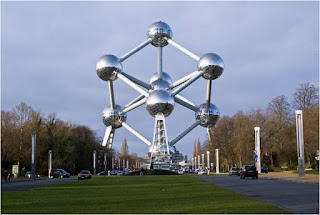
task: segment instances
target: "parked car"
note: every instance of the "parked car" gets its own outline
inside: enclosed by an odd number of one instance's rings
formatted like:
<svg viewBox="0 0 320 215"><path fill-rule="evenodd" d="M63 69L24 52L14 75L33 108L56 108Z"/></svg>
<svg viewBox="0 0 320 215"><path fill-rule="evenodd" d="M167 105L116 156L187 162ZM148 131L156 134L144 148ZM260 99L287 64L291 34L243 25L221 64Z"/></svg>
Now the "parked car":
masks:
<svg viewBox="0 0 320 215"><path fill-rule="evenodd" d="M62 169L53 169L50 174L50 177L53 178L68 178L70 177L70 173L69 173Z"/></svg>
<svg viewBox="0 0 320 215"><path fill-rule="evenodd" d="M180 174L184 174L184 173L183 169L179 169L178 172Z"/></svg>
<svg viewBox="0 0 320 215"><path fill-rule="evenodd" d="M108 175L108 171L101 171L101 172L96 175Z"/></svg>
<svg viewBox="0 0 320 215"><path fill-rule="evenodd" d="M123 175L125 173L122 171L118 170L116 175Z"/></svg>
<svg viewBox="0 0 320 215"><path fill-rule="evenodd" d="M229 176L235 175L239 176L240 174L240 168L238 167L233 167L231 168L230 168L229 172Z"/></svg>
<svg viewBox="0 0 320 215"><path fill-rule="evenodd" d="M265 167L261 166L261 173L268 173L268 168L263 168Z"/></svg>
<svg viewBox="0 0 320 215"><path fill-rule="evenodd" d="M240 179L245 179L245 177L252 177L254 180L254 178L258 179L258 171L254 165L244 165L241 170L240 173Z"/></svg>
<svg viewBox="0 0 320 215"><path fill-rule="evenodd" d="M27 171L25 175L25 177L30 178L31 178L32 174L32 171ZM40 175L37 173L35 173L35 178L40 178Z"/></svg>
<svg viewBox="0 0 320 215"><path fill-rule="evenodd" d="M207 174L207 170L203 169L199 170L198 173L199 175L206 174Z"/></svg>
<svg viewBox="0 0 320 215"><path fill-rule="evenodd" d="M92 176L89 170L81 170L79 174L78 175L78 180L85 179L91 179L91 175Z"/></svg>

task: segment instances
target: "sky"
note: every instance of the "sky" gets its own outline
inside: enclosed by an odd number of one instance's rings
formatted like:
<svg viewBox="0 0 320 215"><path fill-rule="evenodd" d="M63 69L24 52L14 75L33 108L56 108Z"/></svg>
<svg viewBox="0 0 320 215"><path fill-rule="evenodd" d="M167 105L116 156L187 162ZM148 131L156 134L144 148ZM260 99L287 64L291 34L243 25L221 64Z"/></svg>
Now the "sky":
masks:
<svg viewBox="0 0 320 215"><path fill-rule="evenodd" d="M285 95L290 103L293 99L292 95L301 83L309 82L319 86L319 2L313 2L90 2L5 2L1 1L1 110L10 110L22 101L45 115L54 112L62 120L89 126L99 137L103 137L106 128L102 121L102 110L109 105L108 84L96 75L95 66L97 59L106 54L112 54L120 57L133 48L147 39L147 29L153 23L160 20L169 24L173 32L173 40L199 56L212 52L221 56L224 61L225 69L221 77L213 81L211 102L218 107L222 116L232 116L239 111L247 112L251 109L258 107L265 108L275 96ZM157 70L157 48L149 45L122 63L123 71L146 82ZM169 74L174 81L197 70L197 62L168 44L163 50L163 70ZM166 123L169 142L196 121L194 112L176 104L173 113L166 118ZM126 114L128 123L151 141L153 136L154 118L150 116L144 105ZM124 128L120 128L116 130L113 148L119 150L124 137L128 139L129 153L136 153L140 156L145 156L149 147ZM199 126L175 145L178 151L191 157L195 139L200 138L201 143L207 139L206 129ZM198 105L205 103L207 81L201 78L180 93ZM116 104L124 106L139 94L120 80L115 80L114 85Z"/></svg>

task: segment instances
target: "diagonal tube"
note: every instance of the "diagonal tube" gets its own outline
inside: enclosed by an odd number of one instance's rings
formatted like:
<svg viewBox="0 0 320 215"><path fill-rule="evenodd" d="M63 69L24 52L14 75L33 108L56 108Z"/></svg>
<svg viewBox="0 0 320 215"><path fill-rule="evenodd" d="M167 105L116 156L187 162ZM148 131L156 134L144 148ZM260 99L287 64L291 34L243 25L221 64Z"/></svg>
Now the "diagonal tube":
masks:
<svg viewBox="0 0 320 215"><path fill-rule="evenodd" d="M151 142L135 130L125 122L122 122L122 126L124 127L137 137L149 146L153 145L152 144Z"/></svg>
<svg viewBox="0 0 320 215"><path fill-rule="evenodd" d="M176 81L168 87L170 88L168 89L172 89L182 84L187 81L199 72L197 71L194 72Z"/></svg>
<svg viewBox="0 0 320 215"><path fill-rule="evenodd" d="M129 106L124 108L120 113L121 114L126 113L142 105L146 102L147 98L145 97L146 98L142 99L141 100L136 102Z"/></svg>
<svg viewBox="0 0 320 215"><path fill-rule="evenodd" d="M125 108L139 101L145 97L144 95L140 95L134 99L127 104L124 108Z"/></svg>
<svg viewBox="0 0 320 215"><path fill-rule="evenodd" d="M114 109L115 107L114 93L113 86L113 82L109 80L108 83L109 88L109 92L110 96L109 95L110 101L110 105L111 109Z"/></svg>
<svg viewBox="0 0 320 215"><path fill-rule="evenodd" d="M115 129L112 128L112 126L108 126L106 129L106 130L102 144L102 146L106 146L108 142L112 142L109 144L112 144L114 133Z"/></svg>
<svg viewBox="0 0 320 215"><path fill-rule="evenodd" d="M171 95L174 96L179 93L195 81L202 75L204 71L198 71L198 73L183 84L178 87L172 91Z"/></svg>
<svg viewBox="0 0 320 215"><path fill-rule="evenodd" d="M176 102L181 105L193 111L197 112L199 111L199 107L195 105L193 105L189 103L188 103L181 99L175 96L174 98L175 102Z"/></svg>
<svg viewBox="0 0 320 215"><path fill-rule="evenodd" d="M169 44L170 44L181 51L197 61L201 60L200 59L200 57L191 52L177 43L171 39L167 38L166 38Z"/></svg>
<svg viewBox="0 0 320 215"><path fill-rule="evenodd" d="M142 89L132 81L125 76L121 73L119 73L118 72L117 77L126 83L141 94L145 96L146 98L149 95L147 91L146 93L146 91Z"/></svg>
<svg viewBox="0 0 320 215"><path fill-rule="evenodd" d="M212 80L208 80L207 85L207 89L206 104L206 109L209 109L210 105L211 96L211 92Z"/></svg>
<svg viewBox="0 0 320 215"><path fill-rule="evenodd" d="M127 53L121 57L120 57L119 61L122 62L124 61L131 56L142 49L143 48L149 44L150 44L151 40L149 37L148 39L133 49L131 50Z"/></svg>
<svg viewBox="0 0 320 215"><path fill-rule="evenodd" d="M133 82L137 84L142 87L146 88L147 89L151 89L151 86L148 84L130 75L126 73L122 72L121 74L122 74L127 78Z"/></svg>
<svg viewBox="0 0 320 215"><path fill-rule="evenodd" d="M177 137L169 143L170 145L171 146L172 146L180 140L186 135L190 132L201 123L198 121L197 121L194 123L183 132Z"/></svg>

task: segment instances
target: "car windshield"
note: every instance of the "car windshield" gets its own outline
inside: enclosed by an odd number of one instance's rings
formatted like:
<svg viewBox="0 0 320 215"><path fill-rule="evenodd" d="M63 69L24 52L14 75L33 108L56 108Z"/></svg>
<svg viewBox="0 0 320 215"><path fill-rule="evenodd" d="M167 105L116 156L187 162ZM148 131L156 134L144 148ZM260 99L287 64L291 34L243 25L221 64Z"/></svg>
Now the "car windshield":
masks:
<svg viewBox="0 0 320 215"><path fill-rule="evenodd" d="M89 171L81 171L80 174L89 174Z"/></svg>
<svg viewBox="0 0 320 215"><path fill-rule="evenodd" d="M65 170L61 169L59 169L60 172L64 174L68 174L67 173Z"/></svg>
<svg viewBox="0 0 320 215"><path fill-rule="evenodd" d="M256 167L255 169L255 166L246 166L245 168L246 170L255 171Z"/></svg>
<svg viewBox="0 0 320 215"><path fill-rule="evenodd" d="M239 170L239 168L232 168L232 170Z"/></svg>

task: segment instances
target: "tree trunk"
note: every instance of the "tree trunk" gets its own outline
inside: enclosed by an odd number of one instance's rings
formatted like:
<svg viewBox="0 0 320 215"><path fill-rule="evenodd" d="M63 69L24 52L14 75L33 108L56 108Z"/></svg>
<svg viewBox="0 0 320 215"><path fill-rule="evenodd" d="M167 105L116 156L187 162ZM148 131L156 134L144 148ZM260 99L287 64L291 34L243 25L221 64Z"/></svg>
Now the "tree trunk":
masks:
<svg viewBox="0 0 320 215"><path fill-rule="evenodd" d="M272 170L273 168L273 155L271 150L270 154L271 168Z"/></svg>

